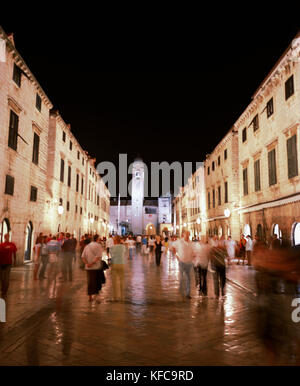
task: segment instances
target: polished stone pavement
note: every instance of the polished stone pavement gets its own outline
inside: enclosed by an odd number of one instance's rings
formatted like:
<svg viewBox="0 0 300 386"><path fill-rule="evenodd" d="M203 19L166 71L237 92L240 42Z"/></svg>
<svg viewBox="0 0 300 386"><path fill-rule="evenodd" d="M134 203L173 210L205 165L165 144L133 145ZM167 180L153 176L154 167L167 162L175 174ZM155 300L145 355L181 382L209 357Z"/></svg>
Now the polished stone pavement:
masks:
<svg viewBox="0 0 300 386"><path fill-rule="evenodd" d="M289 323L291 309L285 306L285 316L279 318L275 335L280 332L281 339L274 349L258 335L257 310L257 298L231 282L227 282L227 296L225 300L217 300L213 298L212 277L209 273L209 297L205 298L199 297L193 282L192 289L192 299L183 298L179 291L179 273L177 261L171 256L163 256L161 267L156 267L154 259L137 254L132 261L127 260L126 269L126 298L124 302L112 302L110 270L106 271L107 282L100 293L101 303L89 303L86 293L86 275L75 263L73 282L62 283L58 281L33 281L33 267L29 265L14 268L11 275L11 282L7 304L7 323L0 323L0 365L53 365L148 366L163 365L174 366L197 365L300 365L298 345L300 324ZM243 281L247 279L247 267L239 267L238 269L230 268L233 277L238 280L240 270Z"/></svg>

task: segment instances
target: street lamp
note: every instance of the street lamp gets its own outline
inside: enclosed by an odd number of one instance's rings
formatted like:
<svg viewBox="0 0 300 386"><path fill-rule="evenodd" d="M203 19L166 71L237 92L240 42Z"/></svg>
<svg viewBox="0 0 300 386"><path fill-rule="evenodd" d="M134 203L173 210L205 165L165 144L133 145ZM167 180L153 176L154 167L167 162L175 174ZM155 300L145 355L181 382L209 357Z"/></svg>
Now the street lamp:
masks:
<svg viewBox="0 0 300 386"><path fill-rule="evenodd" d="M182 225L185 227L188 225L185 223Z"/></svg>
<svg viewBox="0 0 300 386"><path fill-rule="evenodd" d="M224 211L225 218L226 217L230 217L230 213L231 215L230 209L226 208Z"/></svg>
<svg viewBox="0 0 300 386"><path fill-rule="evenodd" d="M198 226L199 225L201 221L200 218L197 218L196 223L197 221Z"/></svg>
<svg viewBox="0 0 300 386"><path fill-rule="evenodd" d="M90 223L93 224L94 222L94 218L91 217L90 219Z"/></svg>
<svg viewBox="0 0 300 386"><path fill-rule="evenodd" d="M61 205L59 205L57 211L58 209L58 214L61 215L63 214L64 210L63 206Z"/></svg>

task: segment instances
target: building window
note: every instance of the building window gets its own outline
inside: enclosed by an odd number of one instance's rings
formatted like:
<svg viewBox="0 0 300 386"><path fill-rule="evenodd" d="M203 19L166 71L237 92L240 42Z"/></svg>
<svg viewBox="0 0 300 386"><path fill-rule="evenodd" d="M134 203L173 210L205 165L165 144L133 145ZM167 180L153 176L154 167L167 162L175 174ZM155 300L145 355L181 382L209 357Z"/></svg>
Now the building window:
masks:
<svg viewBox="0 0 300 386"><path fill-rule="evenodd" d="M259 128L259 120L258 113L253 119L253 130L254 132L258 130Z"/></svg>
<svg viewBox="0 0 300 386"><path fill-rule="evenodd" d="M297 139L296 134L287 140L287 147L288 167L288 178L292 178L298 175L298 170L297 151Z"/></svg>
<svg viewBox="0 0 300 386"><path fill-rule="evenodd" d="M260 175L260 160L258 160L254 162L254 173L255 189L256 192L261 190Z"/></svg>
<svg viewBox="0 0 300 386"><path fill-rule="evenodd" d="M84 158L82 158L82 164L84 167Z"/></svg>
<svg viewBox="0 0 300 386"><path fill-rule="evenodd" d="M68 166L68 185L70 188L71 184L71 166Z"/></svg>
<svg viewBox="0 0 300 386"><path fill-rule="evenodd" d="M6 175L5 190L5 194L12 195L13 197L14 191L14 177L10 176L11 175Z"/></svg>
<svg viewBox="0 0 300 386"><path fill-rule="evenodd" d="M21 75L22 71L20 67L19 67L14 63L13 75L13 79L16 84L20 87L21 85Z"/></svg>
<svg viewBox="0 0 300 386"><path fill-rule="evenodd" d="M275 148L268 153L268 158L269 176L269 186L275 185L277 183L276 166L276 159Z"/></svg>
<svg viewBox="0 0 300 386"><path fill-rule="evenodd" d="M248 177L247 168L246 168L244 169L243 170L243 191L244 195L248 195Z"/></svg>
<svg viewBox="0 0 300 386"><path fill-rule="evenodd" d="M97 206L99 206L99 204L100 200L99 195L97 195Z"/></svg>
<svg viewBox="0 0 300 386"><path fill-rule="evenodd" d="M221 205L221 186L219 186L218 189L218 205Z"/></svg>
<svg viewBox="0 0 300 386"><path fill-rule="evenodd" d="M69 148L71 151L72 149L72 141L70 141Z"/></svg>
<svg viewBox="0 0 300 386"><path fill-rule="evenodd" d="M64 142L66 142L66 135L65 131L63 131L62 136L63 143Z"/></svg>
<svg viewBox="0 0 300 386"><path fill-rule="evenodd" d="M39 112L41 112L42 102L42 100L39 94L36 94L36 108L37 108Z"/></svg>
<svg viewBox="0 0 300 386"><path fill-rule="evenodd" d="M62 206L63 204L63 199L61 197L59 200L59 205Z"/></svg>
<svg viewBox="0 0 300 386"><path fill-rule="evenodd" d="M294 89L293 74L285 83L285 98L286 100L291 96L294 94Z"/></svg>
<svg viewBox="0 0 300 386"><path fill-rule="evenodd" d="M271 98L267 103L267 118L271 116L272 115L274 111L273 104L273 98Z"/></svg>
<svg viewBox="0 0 300 386"><path fill-rule="evenodd" d="M83 211L81 206L80 209L80 213L82 216Z"/></svg>
<svg viewBox="0 0 300 386"><path fill-rule="evenodd" d="M81 182L81 193L83 196L84 186L84 181L82 177Z"/></svg>
<svg viewBox="0 0 300 386"><path fill-rule="evenodd" d="M33 149L32 162L37 165L38 165L39 155L39 148L40 138L35 132L34 134L33 145Z"/></svg>
<svg viewBox="0 0 300 386"><path fill-rule="evenodd" d="M210 175L210 167L208 167L207 170L207 174Z"/></svg>
<svg viewBox="0 0 300 386"><path fill-rule="evenodd" d="M215 169L215 162L213 160L212 165L212 171L216 170Z"/></svg>
<svg viewBox="0 0 300 386"><path fill-rule="evenodd" d="M224 184L225 197L223 198L225 198L224 201L226 203L228 203L228 183L227 180Z"/></svg>
<svg viewBox="0 0 300 386"><path fill-rule="evenodd" d="M30 201L36 202L37 200L37 190L39 189L35 188L37 187L31 186L30 197Z"/></svg>
<svg viewBox="0 0 300 386"><path fill-rule="evenodd" d="M63 182L64 182L64 161L65 160L61 159L60 174L60 181Z"/></svg>
<svg viewBox="0 0 300 386"><path fill-rule="evenodd" d="M225 149L224 152L224 160L228 159L227 158L227 149Z"/></svg>
<svg viewBox="0 0 300 386"><path fill-rule="evenodd" d="M79 161L80 159L80 153L81 152L77 151L77 157Z"/></svg>
<svg viewBox="0 0 300 386"><path fill-rule="evenodd" d="M70 203L71 202L67 201L67 211L70 211Z"/></svg>
<svg viewBox="0 0 300 386"><path fill-rule="evenodd" d="M218 156L218 166L220 166L221 160L220 156Z"/></svg>
<svg viewBox="0 0 300 386"><path fill-rule="evenodd" d="M8 146L14 150L17 150L18 129L19 118L17 114L15 114L11 109L10 113L9 132L8 142Z"/></svg>
<svg viewBox="0 0 300 386"><path fill-rule="evenodd" d="M245 142L247 139L247 128L245 127L242 132L242 142Z"/></svg>
<svg viewBox="0 0 300 386"><path fill-rule="evenodd" d="M208 208L209 210L211 205L210 200L210 192L208 192Z"/></svg>
<svg viewBox="0 0 300 386"><path fill-rule="evenodd" d="M76 205L75 208L75 212L77 215L78 209L78 205Z"/></svg>
<svg viewBox="0 0 300 386"><path fill-rule="evenodd" d="M79 190L79 174L77 174L76 177L76 192L80 191Z"/></svg>
<svg viewBox="0 0 300 386"><path fill-rule="evenodd" d="M215 208L215 191L213 188L213 208Z"/></svg>

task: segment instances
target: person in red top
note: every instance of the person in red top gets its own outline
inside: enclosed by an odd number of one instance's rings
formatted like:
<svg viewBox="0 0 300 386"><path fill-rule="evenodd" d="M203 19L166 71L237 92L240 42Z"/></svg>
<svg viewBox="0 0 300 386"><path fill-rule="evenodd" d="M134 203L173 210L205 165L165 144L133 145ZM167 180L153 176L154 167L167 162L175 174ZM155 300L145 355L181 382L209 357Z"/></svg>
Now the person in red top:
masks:
<svg viewBox="0 0 300 386"><path fill-rule="evenodd" d="M15 244L9 241L9 234L5 234L4 237L5 242L1 243L0 246L0 282L1 288L2 298L6 298L9 285L9 282L10 272L12 264L16 265L16 253L17 249Z"/></svg>

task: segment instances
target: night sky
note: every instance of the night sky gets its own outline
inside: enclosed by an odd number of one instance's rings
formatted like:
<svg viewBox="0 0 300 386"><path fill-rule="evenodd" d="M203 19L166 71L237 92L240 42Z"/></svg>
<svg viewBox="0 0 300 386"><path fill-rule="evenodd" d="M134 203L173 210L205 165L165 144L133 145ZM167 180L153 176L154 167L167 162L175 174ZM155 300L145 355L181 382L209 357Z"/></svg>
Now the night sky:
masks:
<svg viewBox="0 0 300 386"><path fill-rule="evenodd" d="M184 28L177 20L171 28L156 29L155 24L149 29L135 28L131 25L124 29L118 27L117 23L110 26L92 23L80 24L70 21L56 20L53 25L29 23L25 26L3 19L0 23L7 33L14 32L16 47L54 105L60 112L66 123L71 123L71 129L81 145L99 162L105 160L118 163L118 153L127 153L130 162L139 152L146 163L153 161L202 161L211 152L251 101L251 97L276 62L300 29L300 22L279 23L258 28L253 24L246 23L243 28L228 23L223 25L209 23L209 27L194 23L186 23Z"/></svg>

